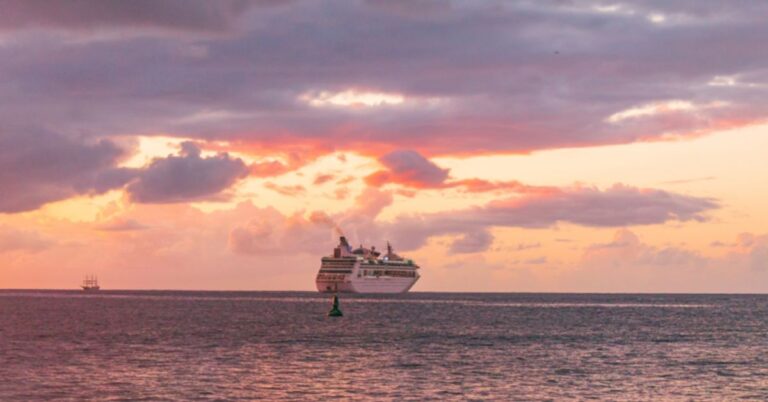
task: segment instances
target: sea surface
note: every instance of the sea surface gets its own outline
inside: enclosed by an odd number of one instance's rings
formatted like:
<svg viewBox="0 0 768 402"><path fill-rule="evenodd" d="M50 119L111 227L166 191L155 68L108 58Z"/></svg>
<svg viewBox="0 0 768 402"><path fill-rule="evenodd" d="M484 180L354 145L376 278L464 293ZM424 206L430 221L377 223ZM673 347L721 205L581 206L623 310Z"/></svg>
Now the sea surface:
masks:
<svg viewBox="0 0 768 402"><path fill-rule="evenodd" d="M479 294L419 293L389 296L341 295L342 318L327 318L331 298L310 292L230 292L106 291L92 295L68 291L0 291L0 401L66 400L185 401L208 400L418 400L768 400L768 295Z"/></svg>

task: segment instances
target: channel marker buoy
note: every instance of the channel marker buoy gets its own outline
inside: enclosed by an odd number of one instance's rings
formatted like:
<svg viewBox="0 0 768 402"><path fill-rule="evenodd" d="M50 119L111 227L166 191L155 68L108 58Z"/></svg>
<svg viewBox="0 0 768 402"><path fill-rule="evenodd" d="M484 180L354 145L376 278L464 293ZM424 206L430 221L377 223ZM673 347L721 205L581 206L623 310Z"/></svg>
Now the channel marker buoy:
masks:
<svg viewBox="0 0 768 402"><path fill-rule="evenodd" d="M339 303L338 296L335 294L333 298L333 304L331 309L328 313L329 318L330 317L339 317L344 316L342 312L339 308Z"/></svg>

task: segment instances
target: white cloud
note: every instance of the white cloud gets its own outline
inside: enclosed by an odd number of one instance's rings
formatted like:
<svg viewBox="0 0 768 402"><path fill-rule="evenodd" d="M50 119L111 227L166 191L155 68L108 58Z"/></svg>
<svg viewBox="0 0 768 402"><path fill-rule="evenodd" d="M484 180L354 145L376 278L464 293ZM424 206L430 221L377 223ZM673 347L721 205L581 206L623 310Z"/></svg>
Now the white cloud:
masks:
<svg viewBox="0 0 768 402"><path fill-rule="evenodd" d="M657 24L665 22L667 19L665 15L657 13L653 13L653 14L648 15L648 19L652 22Z"/></svg>
<svg viewBox="0 0 768 402"><path fill-rule="evenodd" d="M335 92L323 91L303 94L299 99L314 107L326 107L330 106L343 107L376 107L390 105L399 105L405 102L406 99L404 95L395 93L371 92L367 92L352 90L345 90L347 91Z"/></svg>
<svg viewBox="0 0 768 402"><path fill-rule="evenodd" d="M659 101L636 106L617 112L607 117L605 121L611 123L618 123L630 119L640 118L675 112L686 112L690 113L705 109L718 108L727 106L728 102L717 101L701 104L683 100L668 100L664 101Z"/></svg>

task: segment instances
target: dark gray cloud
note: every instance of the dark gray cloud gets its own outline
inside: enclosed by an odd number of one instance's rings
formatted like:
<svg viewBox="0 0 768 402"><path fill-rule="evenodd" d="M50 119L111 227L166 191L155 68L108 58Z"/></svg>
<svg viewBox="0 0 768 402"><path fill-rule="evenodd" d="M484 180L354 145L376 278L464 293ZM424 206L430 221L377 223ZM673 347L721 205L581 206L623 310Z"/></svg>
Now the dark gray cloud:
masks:
<svg viewBox="0 0 768 402"><path fill-rule="evenodd" d="M642 189L621 185L616 185L603 191L595 188L582 188L568 189L552 194L511 199L492 202L481 210L482 220L489 224L503 224L527 227L546 227L557 221L597 227L656 224L674 220L681 221L705 221L704 212L718 208L718 204L714 199L689 196L652 189Z"/></svg>
<svg viewBox="0 0 768 402"><path fill-rule="evenodd" d="M767 96L768 54L762 51L768 32L766 5L754 2L722 3L703 0L699 2L621 2L615 10L610 4L590 1L548 2L455 2L417 7L351 2L328 4L304 1L243 14L246 3L162 2L140 7L132 2L104 2L78 14L75 7L38 7L42 2L12 2L22 12L12 19L27 27L50 25L64 27L133 24L138 31L158 24L216 29L241 13L241 30L226 36L205 37L177 35L75 41L46 34L7 34L0 41L0 95L7 106L0 110L0 119L7 122L36 122L68 133L79 132L95 135L155 133L232 140L261 145L261 149L305 147L350 149L379 156L396 149L413 149L425 155L518 152L550 148L624 143L675 134L692 135L762 120L768 111L762 100ZM303 95L352 89L405 94L405 104L367 108L314 107L301 100ZM690 102L691 107L609 121L608 117L624 110L670 100Z"/></svg>
<svg viewBox="0 0 768 402"><path fill-rule="evenodd" d="M135 201L153 203L177 202L221 197L223 191L248 174L249 169L242 160L223 154L205 158L200 156L200 151L193 143L183 142L181 155L156 159L148 166L141 168L122 168L117 165L130 154L129 150L108 139L88 138L76 138L33 129L0 130L0 213L14 213L34 210L45 204L79 195L96 195L127 186L127 191Z"/></svg>
<svg viewBox="0 0 768 402"><path fill-rule="evenodd" d="M493 241L493 235L487 230L478 230L480 231L470 232L465 234L461 237L452 242L449 248L449 252L456 254L482 252L489 248Z"/></svg>
<svg viewBox="0 0 768 402"><path fill-rule="evenodd" d="M407 185L413 187L438 187L442 185L449 176L449 170L440 168L417 152L410 150L397 150L389 153L379 158L379 162L388 169L385 171L380 171L373 174L366 178L366 181L373 186L380 186L389 183L398 183Z"/></svg>
<svg viewBox="0 0 768 402"><path fill-rule="evenodd" d="M459 240L459 244L470 244L479 245L472 250L481 251L482 241L472 242L473 236L482 231L494 227L546 228L561 222L594 227L621 227L625 226L659 224L671 221L702 221L706 219L705 213L719 207L715 200L670 193L662 190L642 189L620 185L607 189L583 188L563 189L558 192L549 194L535 194L494 201L484 206L462 210L400 217L391 225L382 229L386 235L400 240L402 248L417 249L424 245L430 236L452 234L470 236Z"/></svg>
<svg viewBox="0 0 768 402"><path fill-rule="evenodd" d="M134 176L132 171L114 167L128 153L112 141L105 139L86 141L55 134L47 131L31 129L0 129L0 212L10 213L26 211L35 209L46 203L63 199L82 194L99 194L124 185Z"/></svg>
<svg viewBox="0 0 768 402"><path fill-rule="evenodd" d="M121 1L117 0L80 0L66 3L41 0L1 0L0 5L0 29L39 28L50 28L84 30L97 28L106 29L113 29L121 27L136 28L160 28L170 30L197 31L223 31L230 27L236 18L254 4L263 2L236 0L224 0L212 2L200 0L164 0L160 1L144 0Z"/></svg>
<svg viewBox="0 0 768 402"><path fill-rule="evenodd" d="M180 156L169 156L165 158L153 160L151 164L142 170L134 181L125 188L133 201L145 203L170 203L209 199L215 197L220 197L222 192L244 177L248 176L249 169L241 159L230 157L226 152L210 157L201 157L199 148L191 142L183 142Z"/></svg>

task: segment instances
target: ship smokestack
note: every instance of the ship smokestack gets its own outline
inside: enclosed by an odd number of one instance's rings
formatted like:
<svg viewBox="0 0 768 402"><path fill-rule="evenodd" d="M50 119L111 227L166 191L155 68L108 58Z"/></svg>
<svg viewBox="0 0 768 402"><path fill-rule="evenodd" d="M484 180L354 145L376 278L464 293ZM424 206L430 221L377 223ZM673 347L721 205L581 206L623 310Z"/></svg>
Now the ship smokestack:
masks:
<svg viewBox="0 0 768 402"><path fill-rule="evenodd" d="M351 254L352 253L352 249L347 240L345 236L341 235L339 241L340 239L340 248L344 248L346 251L346 252Z"/></svg>

